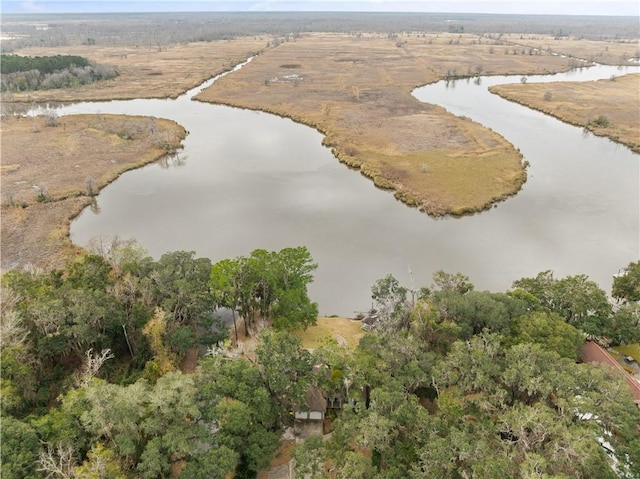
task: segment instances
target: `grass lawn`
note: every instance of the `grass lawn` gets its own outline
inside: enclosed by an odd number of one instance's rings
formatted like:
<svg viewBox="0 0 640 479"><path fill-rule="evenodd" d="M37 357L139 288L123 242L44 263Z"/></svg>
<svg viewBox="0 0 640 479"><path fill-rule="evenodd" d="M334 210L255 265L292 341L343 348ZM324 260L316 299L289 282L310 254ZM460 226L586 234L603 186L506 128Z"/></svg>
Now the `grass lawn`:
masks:
<svg viewBox="0 0 640 479"><path fill-rule="evenodd" d="M350 347L355 348L365 333L361 328L361 321L340 317L319 317L316 326L309 327L307 330L300 330L293 333L301 339L305 348L312 349L318 348L331 339L337 341L342 344L346 343Z"/></svg>
<svg viewBox="0 0 640 479"><path fill-rule="evenodd" d="M612 349L620 353L625 356L629 356L633 357L636 361L640 363L640 343L630 344L632 345L621 346L617 346Z"/></svg>

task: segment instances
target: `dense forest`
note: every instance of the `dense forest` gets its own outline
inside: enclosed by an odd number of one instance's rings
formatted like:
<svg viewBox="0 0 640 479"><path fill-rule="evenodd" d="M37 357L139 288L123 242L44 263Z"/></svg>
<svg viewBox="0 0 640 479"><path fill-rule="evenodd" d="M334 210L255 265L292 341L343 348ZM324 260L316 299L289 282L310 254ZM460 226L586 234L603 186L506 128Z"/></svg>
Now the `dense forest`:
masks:
<svg viewBox="0 0 640 479"><path fill-rule="evenodd" d="M148 13L56 14L6 14L2 16L2 31L16 36L9 42L3 42L3 51L7 53L21 48L33 46L104 45L123 45L154 46L199 41L212 41L246 36L269 35L281 37L305 32L362 33L373 32L393 35L405 32L451 32L482 34L518 33L523 34L535 33L612 41L637 37L637 17L602 17L571 15L507 15L462 13L286 12L234 12Z"/></svg>
<svg viewBox="0 0 640 479"><path fill-rule="evenodd" d="M638 477L640 473L640 411L634 404L626 384L598 366L578 363L579 350L588 336L613 344L639 342L640 262L627 265L626 273L615 278L612 293L618 304L613 308L604 291L582 274L558 279L549 271L515 281L506 293L477 292L464 274L435 273L432 285L417 290L404 287L391 275L381 279L372 286L377 321L354 350L331 341L311 352L291 332L315 323L318 309L306 293L317 266L305 247L253 251L249 256L215 262L184 251L168 253L154 261L135 242L102 242L62 270L12 270L2 276L2 473L5 478L158 478L174 476L197 478L253 477L270 462L284 429L292 425L294 411L306 408L307 393L313 388L342 401L342 409L330 411L333 433L328 440L312 436L294 449L297 474L337 478L462 477ZM254 351L244 350L237 341L239 328L257 343ZM194 372L181 366L189 351L201 352ZM213 313L220 307L232 311L231 320L222 324Z"/></svg>
<svg viewBox="0 0 640 479"><path fill-rule="evenodd" d="M86 58L73 55L59 55L30 57L17 55L0 54L0 63L1 81L0 85L1 91L19 91L73 87L107 79L115 78L118 74L114 67L89 62Z"/></svg>

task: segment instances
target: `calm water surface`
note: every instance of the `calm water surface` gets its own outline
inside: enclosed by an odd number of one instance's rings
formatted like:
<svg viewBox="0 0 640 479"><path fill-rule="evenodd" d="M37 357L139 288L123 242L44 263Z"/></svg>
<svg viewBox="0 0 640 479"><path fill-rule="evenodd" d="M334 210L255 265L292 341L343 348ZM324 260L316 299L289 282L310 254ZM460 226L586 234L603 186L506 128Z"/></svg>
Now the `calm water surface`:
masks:
<svg viewBox="0 0 640 479"><path fill-rule="evenodd" d="M376 189L370 181L339 163L321 143L322 136L311 128L268 114L196 102L190 99L200 87L175 100L141 100L78 104L65 107L59 113L118 113L164 117L177 121L189 131L177 163L154 164L126 174L103 190L97 198L99 213L87 209L71 224L72 241L85 246L93 236L106 235L138 239L155 258L171 250L191 250L214 261L248 254L257 247L273 250L305 244L319 265L310 292L323 314L352 315L371 306L370 285L390 272L409 287L411 269L416 287L430 285L432 273L440 269L467 274L478 289L508 290L513 280L551 268L559 276L586 273L609 292L613 273L640 255L639 158L627 149L487 93L490 84L520 82L520 77L482 77L480 86L468 81L435 84L417 89L414 93L419 100L439 104L457 115L465 115L492 128L518 147L530 163L529 179L520 193L489 211L460 219L433 219L396 201L392 194ZM637 70L598 67L559 75L529 77L529 81L590 80Z"/></svg>

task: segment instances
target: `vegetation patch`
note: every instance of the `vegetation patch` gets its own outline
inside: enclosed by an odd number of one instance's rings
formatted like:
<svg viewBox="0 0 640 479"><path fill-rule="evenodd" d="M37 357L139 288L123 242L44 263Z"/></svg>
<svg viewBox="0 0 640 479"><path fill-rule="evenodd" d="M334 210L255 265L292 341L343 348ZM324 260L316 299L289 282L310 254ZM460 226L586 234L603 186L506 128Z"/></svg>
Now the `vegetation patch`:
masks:
<svg viewBox="0 0 640 479"><path fill-rule="evenodd" d="M261 51L264 47L266 40L259 36L248 38L238 38L231 40L191 43L186 42L164 47L132 44L124 45L73 45L49 47L33 47L25 48L15 51L22 56L48 56L61 53L85 57L93 64L112 65L118 76L108 81L82 85L70 85L65 88L53 90L21 91L11 91L3 95L3 105L19 102L47 102L96 101L120 99L149 98L175 98L189 89L195 87L204 81L228 70L248 57Z"/></svg>
<svg viewBox="0 0 640 479"><path fill-rule="evenodd" d="M2 119L2 149L3 161L8 167L0 170L0 183L2 191L2 269L29 265L58 265L75 250L68 239L69 221L92 202L92 198L105 186L125 171L154 161L177 150L186 133L183 128L169 120L119 115L72 115L57 118L53 127L47 116L31 118L14 117Z"/></svg>
<svg viewBox="0 0 640 479"><path fill-rule="evenodd" d="M571 124L582 127L600 136L604 136L627 146L634 152L640 152L640 117L637 113L640 109L640 99L638 92L640 85L640 74L630 74L605 80L586 82L570 82L536 83L501 85L490 87L490 91L504 98L543 112Z"/></svg>
<svg viewBox="0 0 640 479"><path fill-rule="evenodd" d="M359 170L381 188L394 190L397 198L432 215L463 214L480 211L519 191L526 178L521 153L496 133L468 119L455 117L440 107L420 102L410 94L415 87L442 79L452 70L498 74L561 71L569 69L569 60L551 55L496 55L494 40L467 34L402 34L391 38L385 35L300 34L295 40L267 49L242 69L222 79L198 96L200 100L265 111L290 118L313 127L325 134L324 142L341 162ZM280 65L301 65L297 70L305 82L271 82L279 75Z"/></svg>
<svg viewBox="0 0 640 479"><path fill-rule="evenodd" d="M316 349L327 344L334 341L340 345L344 345L354 349L365 333L362 329L362 322L354 319L338 317L318 317L316 325L310 326L305 330L294 332L294 335L301 339L303 347L310 349Z"/></svg>
<svg viewBox="0 0 640 479"><path fill-rule="evenodd" d="M633 358L637 362L640 364L640 344L636 343L635 344L625 345L620 345L613 348L617 352L624 356L629 356Z"/></svg>
<svg viewBox="0 0 640 479"><path fill-rule="evenodd" d="M1 54L0 59L0 88L2 92L13 91L19 92L46 89L69 88L114 78L119 74L112 66L92 63L84 57L73 55L61 55L28 57L24 56Z"/></svg>

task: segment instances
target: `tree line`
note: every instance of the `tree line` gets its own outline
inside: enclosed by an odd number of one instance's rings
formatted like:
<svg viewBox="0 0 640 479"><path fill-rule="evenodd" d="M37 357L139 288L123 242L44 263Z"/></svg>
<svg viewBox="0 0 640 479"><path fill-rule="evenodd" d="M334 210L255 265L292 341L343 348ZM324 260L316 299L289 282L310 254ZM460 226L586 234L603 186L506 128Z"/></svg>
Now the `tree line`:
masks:
<svg viewBox="0 0 640 479"><path fill-rule="evenodd" d="M30 90L63 88L79 86L97 81L114 78L119 74L112 66L95 64L83 57L70 55L37 56L33 57L5 54L0 54L0 63L1 80L0 85L2 91L26 91Z"/></svg>
<svg viewBox="0 0 640 479"><path fill-rule="evenodd" d="M298 473L321 477L364 478L427 477L636 477L640 472L640 414L624 384L596 366L575 363L587 332L620 344L639 341L640 262L630 264L626 274L614 279L613 294L622 304L614 313L603 291L583 276L555 279L550 271L517 281L508 293L477 292L465 275L437 272L432 285L414 291L388 275L371 287L379 321L354 350L331 342L310 353L290 331L314 324L318 309L306 293L317 266L305 247L253 251L250 255L213 263L190 252L171 252L154 261L135 242L96 243L91 251L58 271L9 271L2 276L2 349L1 353L2 471L7 478L159 478L177 474L190 478L252 477L270 462L283 429L293 424L293 411L305 408L310 387L342 400L343 409L333 412L332 439L310 438L294 450ZM192 375L180 372L180 361L193 348L207 350ZM255 355L237 348L238 328L256 337ZM232 324L217 324L213 311L223 307L233 312Z"/></svg>
<svg viewBox="0 0 640 479"><path fill-rule="evenodd" d="M89 65L89 61L85 58L80 56L70 55L36 56L32 57L16 55L0 54L0 64L2 73L26 72L32 70L38 70L44 74L48 74L74 66L79 67L84 67Z"/></svg>
<svg viewBox="0 0 640 479"><path fill-rule="evenodd" d="M75 45L131 45L154 47L196 41L215 41L246 36L268 35L278 37L306 32L319 32L357 34L374 32L393 35L416 32L447 32L453 23L458 31L481 35L487 33L555 34L560 29L572 36L608 41L637 38L637 17L608 17L548 15L544 16L455 13L357 12L182 12L160 13L140 13L120 13L80 14L73 16L54 14L3 14L2 19L2 31L16 35L14 39L3 40L3 51L9 52L28 47L54 47ZM49 28L38 28L45 23Z"/></svg>

